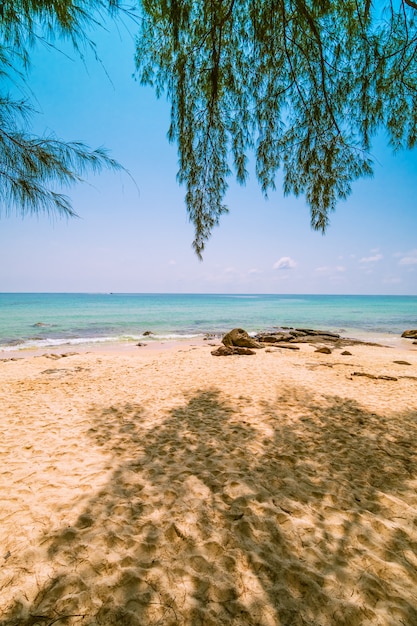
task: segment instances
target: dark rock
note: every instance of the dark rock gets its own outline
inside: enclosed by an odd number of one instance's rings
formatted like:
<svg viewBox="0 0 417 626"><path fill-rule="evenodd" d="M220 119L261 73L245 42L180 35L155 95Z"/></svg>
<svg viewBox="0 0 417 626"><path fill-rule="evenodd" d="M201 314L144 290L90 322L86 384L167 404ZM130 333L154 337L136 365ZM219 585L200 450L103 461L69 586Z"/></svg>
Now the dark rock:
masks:
<svg viewBox="0 0 417 626"><path fill-rule="evenodd" d="M415 330L407 330L402 333L401 337L406 338L417 339L417 329L413 329Z"/></svg>
<svg viewBox="0 0 417 626"><path fill-rule="evenodd" d="M248 348L236 346L228 346L224 345L217 348L210 353L214 356L219 356L240 355L252 355L256 354L255 351Z"/></svg>
<svg viewBox="0 0 417 626"><path fill-rule="evenodd" d="M139 342L135 345L138 347L142 347L147 345L147 344Z"/></svg>
<svg viewBox="0 0 417 626"><path fill-rule="evenodd" d="M349 351L345 350L346 351L342 351L341 354L342 355L346 356L347 355L351 355L353 354Z"/></svg>
<svg viewBox="0 0 417 626"><path fill-rule="evenodd" d="M316 353L330 354L332 353L331 349L326 346L324 346L315 350Z"/></svg>
<svg viewBox="0 0 417 626"><path fill-rule="evenodd" d="M279 348L287 349L292 350L300 350L300 347L293 344L281 343L279 343Z"/></svg>
<svg viewBox="0 0 417 626"><path fill-rule="evenodd" d="M266 343L275 343L283 341L289 341L293 340L293 336L291 334L287 333L275 332L277 333L264 334L260 334L256 335L255 340L259 342Z"/></svg>
<svg viewBox="0 0 417 626"><path fill-rule="evenodd" d="M372 379L376 379L378 378L374 375L368 373L362 372L354 372L353 371L352 376L357 376L366 377Z"/></svg>
<svg viewBox="0 0 417 626"><path fill-rule="evenodd" d="M306 332L299 330L290 330L289 334L294 337L296 338L306 336L307 334Z"/></svg>
<svg viewBox="0 0 417 626"><path fill-rule="evenodd" d="M274 335L257 335L256 338L257 341L265 343L275 343L279 341L278 337Z"/></svg>
<svg viewBox="0 0 417 626"><path fill-rule="evenodd" d="M341 335L327 331L318 330L310 329L294 329L298 332L301 332L306 334L307 335L317 335L324 336L330 338L339 339Z"/></svg>
<svg viewBox="0 0 417 626"><path fill-rule="evenodd" d="M352 376L358 376L365 377L376 380L396 381L399 379L397 378L392 376L384 375L375 376L375 375L363 372L354 372L353 371Z"/></svg>
<svg viewBox="0 0 417 626"><path fill-rule="evenodd" d="M393 361L393 363L401 365L410 365L412 364L404 360L395 360L397 361Z"/></svg>
<svg viewBox="0 0 417 626"><path fill-rule="evenodd" d="M337 343L340 339L341 338L330 333L329 335L320 333L312 336L307 336L307 340L312 343L317 342L326 342Z"/></svg>
<svg viewBox="0 0 417 626"><path fill-rule="evenodd" d="M336 347L340 347L346 343L342 338L335 337L334 335L318 334L310 334L292 338L292 342L302 343L317 344L330 343ZM349 339L349 346L352 342Z"/></svg>
<svg viewBox="0 0 417 626"><path fill-rule="evenodd" d="M235 328L228 333L223 337L222 342L225 346L232 346L250 348L262 348L261 344L249 336L245 330L239 328Z"/></svg>
<svg viewBox="0 0 417 626"><path fill-rule="evenodd" d="M148 336L153 335L155 334L151 331L146 331L141 334L144 336Z"/></svg>

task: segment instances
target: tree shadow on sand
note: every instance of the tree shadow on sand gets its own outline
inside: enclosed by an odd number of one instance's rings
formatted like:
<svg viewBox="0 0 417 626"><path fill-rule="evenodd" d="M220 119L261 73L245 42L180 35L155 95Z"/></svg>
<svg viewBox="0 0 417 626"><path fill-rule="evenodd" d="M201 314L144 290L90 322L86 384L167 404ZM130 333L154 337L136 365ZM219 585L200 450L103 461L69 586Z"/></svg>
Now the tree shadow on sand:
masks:
<svg viewBox="0 0 417 626"><path fill-rule="evenodd" d="M0 622L1 626L45 626L53 623L90 626L211 625L227 624L296 626L417 624L417 498L414 494L417 476L417 414L413 413L381 416L366 411L353 401L330 396L317 399L303 390L289 389L272 403L263 402L249 413L250 398L233 405L216 388L187 397L184 405L171 410L165 421L150 429L142 407L130 405L91 409L91 442L111 453L115 469L108 483L90 500L74 526L50 534L47 539L48 559L55 564L57 573L26 608L17 603ZM257 415L267 429L257 428Z"/></svg>

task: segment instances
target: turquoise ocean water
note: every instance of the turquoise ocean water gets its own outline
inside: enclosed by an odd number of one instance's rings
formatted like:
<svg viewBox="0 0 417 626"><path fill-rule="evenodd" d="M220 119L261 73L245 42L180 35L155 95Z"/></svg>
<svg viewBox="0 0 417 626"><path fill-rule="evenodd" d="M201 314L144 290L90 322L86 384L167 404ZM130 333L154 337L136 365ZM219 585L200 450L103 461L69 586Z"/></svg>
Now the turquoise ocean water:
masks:
<svg viewBox="0 0 417 626"><path fill-rule="evenodd" d="M209 333L222 334L237 326L252 333L283 326L331 330L345 336L394 344L401 342L400 335L406 329L417 328L417 296L265 295L165 294L80 294L2 293L0 297L0 352L24 349L112 342L165 341L171 339L202 337ZM154 333L151 337L143 335L147 331Z"/></svg>

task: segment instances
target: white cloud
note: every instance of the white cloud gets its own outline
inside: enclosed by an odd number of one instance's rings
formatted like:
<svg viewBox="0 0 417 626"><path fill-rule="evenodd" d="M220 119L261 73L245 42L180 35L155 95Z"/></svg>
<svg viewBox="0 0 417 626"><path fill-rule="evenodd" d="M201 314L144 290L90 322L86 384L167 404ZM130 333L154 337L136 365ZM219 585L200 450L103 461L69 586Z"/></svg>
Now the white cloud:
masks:
<svg viewBox="0 0 417 626"><path fill-rule="evenodd" d="M273 268L274 269L281 270L285 270L294 269L297 265L297 264L292 258L288 257L281 257L279 260L274 263Z"/></svg>
<svg viewBox="0 0 417 626"><path fill-rule="evenodd" d="M414 249L408 253L404 256L401 255L401 257L399 261L399 265L404 266L417 265L417 249Z"/></svg>
<svg viewBox="0 0 417 626"><path fill-rule="evenodd" d="M380 261L383 257L383 255L379 253L368 257L364 257L360 259L360 263L374 263Z"/></svg>
<svg viewBox="0 0 417 626"><path fill-rule="evenodd" d="M176 265L176 261L172 259L168 262L168 266L174 266Z"/></svg>
<svg viewBox="0 0 417 626"><path fill-rule="evenodd" d="M262 271L256 268L251 268L253 269L249 269L248 272L249 275L256 274L261 274L262 272Z"/></svg>

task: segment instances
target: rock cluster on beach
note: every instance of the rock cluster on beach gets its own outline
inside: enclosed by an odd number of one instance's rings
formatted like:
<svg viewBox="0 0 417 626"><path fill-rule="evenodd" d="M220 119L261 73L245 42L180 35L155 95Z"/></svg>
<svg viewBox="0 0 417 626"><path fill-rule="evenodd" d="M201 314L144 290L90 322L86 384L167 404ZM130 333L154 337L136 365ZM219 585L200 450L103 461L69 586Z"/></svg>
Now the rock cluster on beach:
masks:
<svg viewBox="0 0 417 626"><path fill-rule="evenodd" d="M307 343L319 346L316 351L328 354L331 352L328 344L335 348L339 348L355 344L376 345L354 339L348 338L342 338L339 334L322 330L281 327L271 331L260 333L252 337L243 329L239 328L235 328L226 334L222 339L223 345L212 351L212 355L217 356L225 356L237 354L255 354L254 349L258 349L273 345L280 348L291 349L299 349L295 344L300 343Z"/></svg>

